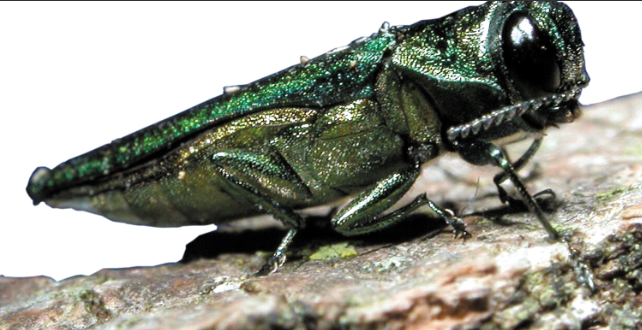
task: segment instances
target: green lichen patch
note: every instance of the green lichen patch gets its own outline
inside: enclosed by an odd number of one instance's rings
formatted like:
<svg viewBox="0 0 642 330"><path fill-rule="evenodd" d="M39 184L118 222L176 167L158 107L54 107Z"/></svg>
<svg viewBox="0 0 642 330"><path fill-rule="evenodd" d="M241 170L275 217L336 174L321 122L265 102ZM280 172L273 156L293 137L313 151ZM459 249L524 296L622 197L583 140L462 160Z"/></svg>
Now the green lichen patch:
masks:
<svg viewBox="0 0 642 330"><path fill-rule="evenodd" d="M351 258L357 255L357 252L354 247L345 242L339 243L320 247L316 252L310 255L309 259L315 261L322 261Z"/></svg>
<svg viewBox="0 0 642 330"><path fill-rule="evenodd" d="M101 296L97 292L92 289L87 288L83 288L79 291L73 293L78 301L84 305L86 312L96 317L96 320L101 323L110 318L111 314L108 309L105 308L104 302Z"/></svg>
<svg viewBox="0 0 642 330"><path fill-rule="evenodd" d="M616 196L635 190L635 187L631 186L627 186L629 187L620 187L601 193L596 194L596 199L601 201L610 199Z"/></svg>

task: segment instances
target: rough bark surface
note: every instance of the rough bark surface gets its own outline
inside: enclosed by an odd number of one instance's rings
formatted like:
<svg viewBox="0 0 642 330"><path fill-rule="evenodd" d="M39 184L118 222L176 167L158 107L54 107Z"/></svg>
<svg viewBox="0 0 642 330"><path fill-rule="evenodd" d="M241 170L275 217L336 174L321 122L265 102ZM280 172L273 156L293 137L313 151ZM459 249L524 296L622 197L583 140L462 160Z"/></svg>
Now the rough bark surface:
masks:
<svg viewBox="0 0 642 330"><path fill-rule="evenodd" d="M0 328L5 329L304 329L549 329L642 329L642 113L642 93L587 107L580 121L550 132L533 163L521 171L531 192L552 188L558 197L546 202L548 218L581 253L581 258L594 269L597 292L593 294L577 280L565 245L550 240L532 214L501 206L491 179L496 169L470 167L454 157L446 157L425 170L411 197L424 190L435 201L459 212L475 194L479 177L479 192L463 213L472 237L465 241L453 240L451 231L428 213L415 215L399 226L369 236L344 238L327 229L327 218L309 222L288 255L288 261L278 272L264 277L249 277L268 257L285 233L283 228L267 219L247 220L200 237L188 245L183 262L153 267L103 270L87 277L76 277L57 282L45 277L21 278L0 277ZM529 145L521 143L508 149L515 159Z"/></svg>

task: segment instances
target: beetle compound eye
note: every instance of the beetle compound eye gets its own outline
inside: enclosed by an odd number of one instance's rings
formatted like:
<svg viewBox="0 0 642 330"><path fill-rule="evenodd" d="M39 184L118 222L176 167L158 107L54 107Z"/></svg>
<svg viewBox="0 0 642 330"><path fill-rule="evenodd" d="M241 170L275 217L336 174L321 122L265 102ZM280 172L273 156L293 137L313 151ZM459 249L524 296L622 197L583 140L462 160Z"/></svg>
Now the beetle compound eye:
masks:
<svg viewBox="0 0 642 330"><path fill-rule="evenodd" d="M553 92L560 86L561 78L560 68L556 60L555 49L548 36L540 31L530 16L520 13L515 13L510 16L506 22L502 34L504 60L515 86L525 98L535 98Z"/></svg>

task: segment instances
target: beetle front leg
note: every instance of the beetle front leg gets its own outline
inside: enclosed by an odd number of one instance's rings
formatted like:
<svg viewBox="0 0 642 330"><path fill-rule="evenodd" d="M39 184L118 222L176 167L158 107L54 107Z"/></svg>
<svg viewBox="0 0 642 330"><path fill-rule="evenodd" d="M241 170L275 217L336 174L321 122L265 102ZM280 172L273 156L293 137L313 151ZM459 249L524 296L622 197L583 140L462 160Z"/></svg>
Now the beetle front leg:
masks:
<svg viewBox="0 0 642 330"><path fill-rule="evenodd" d="M414 167L409 169L398 171L379 181L370 189L356 197L336 214L331 221L333 229L342 234L348 236L370 233L387 227L397 223L413 211L422 206L427 205L450 225L454 228L455 237L465 237L470 236L465 228L465 223L451 212L440 208L427 198L425 194L420 195L411 203L387 215L377 218L377 216L395 204L410 188L420 174L420 167Z"/></svg>
<svg viewBox="0 0 642 330"><path fill-rule="evenodd" d="M561 237L557 231L546 218L538 203L528 192L518 177L512 165L502 150L488 142L484 141L476 141L465 144L457 145L460 155L467 161L476 165L482 165L493 164L503 169L506 176L511 180L522 197L526 205L531 212L535 214L537 218L549 234L549 237L565 244L569 252L569 257L574 266L574 270L578 279L582 282L587 284L591 291L595 292L595 285L592 272L590 266L580 259L579 254L569 243L566 239ZM520 159L530 158L527 154ZM536 149L538 146L532 147L528 150Z"/></svg>
<svg viewBox="0 0 642 330"><path fill-rule="evenodd" d="M511 197L501 185L509 177L506 171L503 171L496 175L493 180L498 190L499 197L502 203L507 203L512 206L522 206L521 201ZM542 137L537 137L527 150L518 160L511 164L515 172L516 172L523 168L533 157L540 147L543 139ZM556 194L550 189L546 189L533 195L536 200L538 196L545 195L550 195L554 199Z"/></svg>
<svg viewBox="0 0 642 330"><path fill-rule="evenodd" d="M257 154L241 151L229 151L227 152L220 152L214 155L212 161L227 184L226 192L234 197L243 199L291 227L271 258L255 275L260 276L269 274L277 270L285 261L286 257L285 253L301 225L303 219L290 208L282 205L268 195L295 198L305 198L309 196L309 192L307 188L300 180L296 174L277 153Z"/></svg>
<svg viewBox="0 0 642 330"><path fill-rule="evenodd" d="M480 165L486 165L491 164L499 167L503 169L504 173L513 183L518 192L521 196L528 209L535 214L538 220L549 234L552 239L559 239L559 234L552 226L545 216L542 210L537 202L528 192L517 175L511 163L501 149L486 141L476 141L465 144L458 145L459 152L462 157L471 164Z"/></svg>

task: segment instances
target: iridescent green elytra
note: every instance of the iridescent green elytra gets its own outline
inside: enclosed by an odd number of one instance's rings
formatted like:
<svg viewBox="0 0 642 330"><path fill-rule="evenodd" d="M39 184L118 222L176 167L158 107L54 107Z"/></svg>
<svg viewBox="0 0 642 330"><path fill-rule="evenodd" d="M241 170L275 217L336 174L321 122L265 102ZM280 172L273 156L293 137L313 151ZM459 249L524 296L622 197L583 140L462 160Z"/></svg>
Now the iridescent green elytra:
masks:
<svg viewBox="0 0 642 330"><path fill-rule="evenodd" d="M589 80L585 70L580 30L572 12L565 4L550 2L490 2L478 7L470 7L439 19L418 22L414 25L391 27L385 23L377 33L323 55L247 85L227 89L225 94L50 169L37 168L26 188L35 205L43 201L52 207L77 209L99 214L116 221L153 226L175 226L220 223L267 212L292 228L261 273L269 273L284 261L284 253L303 219L294 210L325 204L355 193L356 197L331 219L333 228L345 235L363 234L388 227L419 207L427 205L455 229L456 235L467 235L462 221L421 195L410 204L384 216L380 215L407 192L420 173L421 165L447 152L454 152L473 165L496 165L504 171L495 178L502 203L512 200L499 184L510 178L527 205L554 239L559 236L515 174L535 153L547 127L572 121L579 113L577 99ZM532 147L512 165L500 146L529 137L534 139Z"/></svg>

